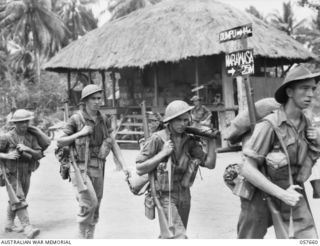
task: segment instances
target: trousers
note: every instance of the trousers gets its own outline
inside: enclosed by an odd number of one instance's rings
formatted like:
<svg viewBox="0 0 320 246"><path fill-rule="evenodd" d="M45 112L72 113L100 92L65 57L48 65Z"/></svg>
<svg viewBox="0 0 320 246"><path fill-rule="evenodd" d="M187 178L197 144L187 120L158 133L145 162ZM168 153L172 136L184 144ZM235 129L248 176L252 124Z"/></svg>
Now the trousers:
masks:
<svg viewBox="0 0 320 246"><path fill-rule="evenodd" d="M20 172L16 172L18 173L9 173L8 175L8 179L20 202L19 204L12 204L9 200L9 204L10 206L12 211L15 211L19 209L26 208L28 205L26 201L26 198L29 191L31 178L31 172L25 172L27 173Z"/></svg>
<svg viewBox="0 0 320 246"><path fill-rule="evenodd" d="M94 165L88 165L87 173L82 173L85 183L87 187L87 190L79 193L75 181L74 171L70 169L70 176L74 189L79 206L79 211L77 215L77 222L86 225L94 225L98 223L99 217L99 211L101 202L103 195L104 176L103 161L98 159L90 160L96 164Z"/></svg>
<svg viewBox="0 0 320 246"><path fill-rule="evenodd" d="M160 202L163 208L165 214L168 219L169 217L169 206L171 207L172 219L173 228L174 228L173 234L175 239L186 239L187 237L186 232L191 204L191 198L190 189L179 186L171 193L171 200L169 203L169 192L161 192L160 198ZM164 239L164 237L160 234L160 238Z"/></svg>
<svg viewBox="0 0 320 246"><path fill-rule="evenodd" d="M237 228L238 238L243 239L262 239L266 235L268 227L273 226L271 214L268 207L266 202L263 198L263 194L261 190L256 189L252 199L250 201L246 199L241 198L241 210L238 222ZM311 239L318 238L317 232L310 209L305 193L303 193L303 197L297 206L293 207L294 235L295 238L299 239L303 238L307 239ZM290 207L278 199L274 199L274 202L280 213L285 226L288 230L289 225Z"/></svg>

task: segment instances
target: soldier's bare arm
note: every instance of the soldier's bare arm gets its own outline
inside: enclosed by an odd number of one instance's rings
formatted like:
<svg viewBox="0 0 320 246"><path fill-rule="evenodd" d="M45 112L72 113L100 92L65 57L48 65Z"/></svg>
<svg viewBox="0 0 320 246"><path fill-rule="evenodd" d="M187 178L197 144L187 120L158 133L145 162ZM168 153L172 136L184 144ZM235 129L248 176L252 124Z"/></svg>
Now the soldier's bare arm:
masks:
<svg viewBox="0 0 320 246"><path fill-rule="evenodd" d="M174 146L173 147L173 143L170 139L169 141L165 142L161 151L149 159L146 160L140 163L136 163L136 167L137 173L138 175L142 175L148 173L156 168L161 161L172 153Z"/></svg>
<svg viewBox="0 0 320 246"><path fill-rule="evenodd" d="M290 186L287 190L285 190L278 186L274 184L269 180L258 170L257 163L251 158L246 157L244 165L242 165L240 170L240 174L244 177L251 183L258 188L272 196L273 196L281 200L287 204L291 206L296 206L299 201L303 196L295 190L298 189L303 189L297 185Z"/></svg>
<svg viewBox="0 0 320 246"><path fill-rule="evenodd" d="M86 136L92 133L93 130L92 127L85 125L80 131L75 133L71 135L67 135L65 134L60 137L57 141L58 148L59 147L67 146L69 145L75 141L75 139Z"/></svg>
<svg viewBox="0 0 320 246"><path fill-rule="evenodd" d="M18 159L20 157L20 153L19 155L18 151L14 150L15 151L11 151L7 153L0 153L0 159L7 159L11 160Z"/></svg>
<svg viewBox="0 0 320 246"><path fill-rule="evenodd" d="M216 165L216 139L209 139L208 144L208 152L207 157L205 161L204 166L208 168L209 169L214 169Z"/></svg>

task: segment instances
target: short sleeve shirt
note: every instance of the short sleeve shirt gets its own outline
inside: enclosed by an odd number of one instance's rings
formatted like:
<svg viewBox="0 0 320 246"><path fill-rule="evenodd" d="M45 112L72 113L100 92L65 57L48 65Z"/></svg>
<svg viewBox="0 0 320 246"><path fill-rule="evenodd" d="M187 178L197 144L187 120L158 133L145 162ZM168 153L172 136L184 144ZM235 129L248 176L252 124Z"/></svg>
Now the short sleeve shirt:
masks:
<svg viewBox="0 0 320 246"><path fill-rule="evenodd" d="M319 155L316 147L311 144L305 137L305 131L308 125L307 118L303 115L298 129L296 129L288 119L282 107L280 109L275 111L269 119L273 120L277 126L288 151L293 177L297 175L303 165L308 165L309 160L314 163ZM276 145L281 146L273 129L269 122L265 120L257 124L251 137L244 147L243 150L244 155L254 159L259 166L265 165L265 159L267 155ZM288 167L286 166L277 170L272 169L272 167L267 167L269 173L274 174L275 179L288 179Z"/></svg>
<svg viewBox="0 0 320 246"><path fill-rule="evenodd" d="M15 150L18 143L22 143L28 147L29 147L34 150L42 150L35 136L27 132L24 138L19 138L15 130L16 129L14 129L9 132L8 133L1 136L0 137L0 152L5 153ZM6 165L7 169L11 172L16 172L17 168L22 169L27 171L32 169L32 166L36 160L33 159L29 160L25 159L22 157L17 160L6 160Z"/></svg>
<svg viewBox="0 0 320 246"><path fill-rule="evenodd" d="M85 110L80 111L82 112L78 112L71 116L68 122L62 131L67 135L71 135L79 131L83 128L85 124L90 126L93 128L93 132L90 136L90 146L89 144L90 152L90 157L98 157L99 149L102 144L104 139L108 136L109 128L101 113L98 110L98 114L96 122L91 118ZM75 144L84 145L86 137L78 138ZM83 148L77 148L77 151L83 152L86 150ZM84 153L77 153L82 157L86 154ZM82 162L82 158L81 159Z"/></svg>
<svg viewBox="0 0 320 246"><path fill-rule="evenodd" d="M206 158L206 155L201 146L199 142L194 138L187 134L184 134L181 144L182 147L179 156L175 153L173 154L175 158L176 162L176 166L175 173L185 173L187 166L187 161L191 158L195 158L201 160L203 164ZM141 163L151 158L161 151L164 144L164 140L168 140L170 136L170 132L168 128L160 131L153 134L146 142L136 159L136 163Z"/></svg>

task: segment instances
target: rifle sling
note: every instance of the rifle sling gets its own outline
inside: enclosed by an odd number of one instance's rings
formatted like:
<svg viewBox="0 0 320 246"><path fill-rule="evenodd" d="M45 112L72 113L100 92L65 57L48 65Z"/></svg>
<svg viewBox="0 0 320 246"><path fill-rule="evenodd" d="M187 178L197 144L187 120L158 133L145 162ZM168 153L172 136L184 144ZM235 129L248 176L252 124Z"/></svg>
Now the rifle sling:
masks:
<svg viewBox="0 0 320 246"><path fill-rule="evenodd" d="M287 159L288 165L288 175L290 187L293 183L292 173L290 159L288 151L283 139L279 131L279 128L270 120L266 118L264 119L270 124L276 135L285 154ZM290 209L289 228L289 238L294 238L294 234L293 219L293 210L291 206L290 205ZM267 172L266 173L267 175Z"/></svg>

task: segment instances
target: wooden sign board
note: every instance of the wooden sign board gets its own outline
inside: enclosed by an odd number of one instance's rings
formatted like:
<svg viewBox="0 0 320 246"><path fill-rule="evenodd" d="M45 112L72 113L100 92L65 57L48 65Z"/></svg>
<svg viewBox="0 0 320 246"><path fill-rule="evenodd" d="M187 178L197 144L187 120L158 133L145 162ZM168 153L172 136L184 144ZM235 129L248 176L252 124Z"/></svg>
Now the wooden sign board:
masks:
<svg viewBox="0 0 320 246"><path fill-rule="evenodd" d="M219 42L221 43L233 40L242 39L249 37L251 37L253 32L252 29L252 23L245 25L236 27L231 29L226 30L219 33Z"/></svg>
<svg viewBox="0 0 320 246"><path fill-rule="evenodd" d="M254 62L253 49L247 49L245 50L241 50L226 54L225 60L226 62L226 66L227 74L230 76L242 76L252 74L254 73Z"/></svg>

